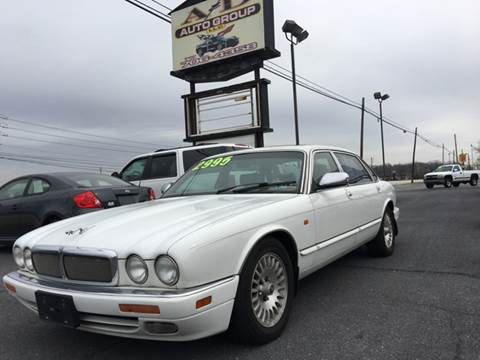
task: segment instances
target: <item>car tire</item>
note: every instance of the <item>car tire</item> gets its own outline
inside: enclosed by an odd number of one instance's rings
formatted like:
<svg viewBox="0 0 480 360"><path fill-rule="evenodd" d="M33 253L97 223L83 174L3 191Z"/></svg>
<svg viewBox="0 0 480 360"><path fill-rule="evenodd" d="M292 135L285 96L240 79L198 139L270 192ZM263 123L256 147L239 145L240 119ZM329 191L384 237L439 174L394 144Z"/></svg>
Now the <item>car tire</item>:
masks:
<svg viewBox="0 0 480 360"><path fill-rule="evenodd" d="M452 186L452 180L450 178L446 178L444 181L444 187L447 188L451 188Z"/></svg>
<svg viewBox="0 0 480 360"><path fill-rule="evenodd" d="M473 176L470 181L470 185L476 187L474 186L478 186L478 177L474 176Z"/></svg>
<svg viewBox="0 0 480 360"><path fill-rule="evenodd" d="M268 238L256 245L248 257L241 273L230 324L229 335L232 340L241 343L258 345L268 343L279 337L287 324L293 302L295 282L293 265L289 255L283 245L274 238Z"/></svg>
<svg viewBox="0 0 480 360"><path fill-rule="evenodd" d="M431 189L435 186L431 184L430 184L426 184L426 187L429 189Z"/></svg>
<svg viewBox="0 0 480 360"><path fill-rule="evenodd" d="M391 210L387 209L385 213L378 233L376 237L367 244L367 247L370 255L374 257L387 257L392 255L394 251L395 247L395 241L396 235L395 226L395 222L393 214Z"/></svg>

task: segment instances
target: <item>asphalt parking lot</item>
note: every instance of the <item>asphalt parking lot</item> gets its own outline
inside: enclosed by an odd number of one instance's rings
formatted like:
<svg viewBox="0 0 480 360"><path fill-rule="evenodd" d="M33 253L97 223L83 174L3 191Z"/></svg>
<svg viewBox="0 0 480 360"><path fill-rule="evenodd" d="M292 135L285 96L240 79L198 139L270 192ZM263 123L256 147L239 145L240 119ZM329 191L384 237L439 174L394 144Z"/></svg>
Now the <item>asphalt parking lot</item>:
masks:
<svg viewBox="0 0 480 360"><path fill-rule="evenodd" d="M38 321L35 315L20 305L1 288L0 293L0 359L154 359L342 359L480 359L480 189L463 185L457 189L436 188L429 191L420 184L398 186L401 212L400 232L394 257L382 259L371 259L362 248L302 281L288 327L282 337L273 343L260 347L244 347L231 342L223 335L191 343L166 343L130 340L85 333ZM0 275L15 269L9 249L3 247L0 251Z"/></svg>

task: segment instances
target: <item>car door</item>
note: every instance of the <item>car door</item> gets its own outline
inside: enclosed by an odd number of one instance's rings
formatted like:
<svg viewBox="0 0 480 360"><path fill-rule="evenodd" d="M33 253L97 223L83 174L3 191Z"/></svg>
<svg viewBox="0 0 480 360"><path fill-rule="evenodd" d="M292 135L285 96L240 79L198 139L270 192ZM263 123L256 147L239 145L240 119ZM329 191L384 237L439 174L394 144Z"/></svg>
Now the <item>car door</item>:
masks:
<svg viewBox="0 0 480 360"><path fill-rule="evenodd" d="M175 182L177 180L179 171L178 169L177 154L175 151L170 153L164 153L152 156L145 174L145 179L140 181L140 185L143 186L152 188L156 192L157 197L161 195L161 190L163 185Z"/></svg>
<svg viewBox="0 0 480 360"><path fill-rule="evenodd" d="M350 215L349 204L349 200L346 193L346 186L339 186L325 189L312 190L310 197L315 215L316 238L317 244L327 241L346 234L354 228L355 222ZM337 172L341 171L330 151L315 151L313 155L312 167L313 181L319 183L324 174Z"/></svg>
<svg viewBox="0 0 480 360"><path fill-rule="evenodd" d="M43 224L45 212L45 208L51 201L47 195L51 188L51 184L45 179L33 177L31 180L27 188L27 190L23 199L23 211L25 218L25 229L27 232L39 227Z"/></svg>
<svg viewBox="0 0 480 360"><path fill-rule="evenodd" d="M28 224L24 212L23 201L25 192L31 178L20 178L22 179L17 179L8 183L0 189L0 238L10 240L14 240L24 234L28 231Z"/></svg>
<svg viewBox="0 0 480 360"><path fill-rule="evenodd" d="M347 216L351 218L353 227L359 229L359 240L364 240L371 237L378 229L378 225L383 215L383 199L381 183L375 180L359 158L353 154L341 152L333 152L338 161L343 171L349 175L349 185L346 189L347 196L349 201Z"/></svg>
<svg viewBox="0 0 480 360"><path fill-rule="evenodd" d="M453 168L453 177L454 181L463 181L467 180L467 178L463 170L460 166L456 165Z"/></svg>

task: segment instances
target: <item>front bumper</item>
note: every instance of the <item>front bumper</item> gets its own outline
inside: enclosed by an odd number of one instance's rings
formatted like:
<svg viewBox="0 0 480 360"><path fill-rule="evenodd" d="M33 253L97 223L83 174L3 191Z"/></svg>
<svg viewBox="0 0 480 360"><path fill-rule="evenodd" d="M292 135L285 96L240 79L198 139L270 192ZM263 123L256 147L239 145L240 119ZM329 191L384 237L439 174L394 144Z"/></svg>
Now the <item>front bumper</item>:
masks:
<svg viewBox="0 0 480 360"><path fill-rule="evenodd" d="M17 272L13 272L3 277L3 282L9 293L29 309L38 313L35 292L42 291L54 294L72 296L76 309L80 315L80 330L108 335L132 338L168 341L188 341L203 338L223 332L228 329L239 279L237 275L214 283L190 290L172 290L107 287L98 287L73 285L28 277ZM119 304L154 305L160 307L160 314L145 314L125 313L120 311ZM212 303L196 310L196 301L212 296Z"/></svg>

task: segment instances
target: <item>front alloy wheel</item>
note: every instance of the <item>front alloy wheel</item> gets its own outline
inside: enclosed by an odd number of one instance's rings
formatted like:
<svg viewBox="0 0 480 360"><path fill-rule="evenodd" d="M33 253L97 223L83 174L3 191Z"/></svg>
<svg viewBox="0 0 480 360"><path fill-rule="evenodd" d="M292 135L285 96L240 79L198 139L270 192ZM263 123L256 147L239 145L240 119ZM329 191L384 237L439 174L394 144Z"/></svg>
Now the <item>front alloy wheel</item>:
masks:
<svg viewBox="0 0 480 360"><path fill-rule="evenodd" d="M451 188L452 186L452 180L450 178L446 178L444 183L444 187L447 188Z"/></svg>
<svg viewBox="0 0 480 360"><path fill-rule="evenodd" d="M272 327L276 325L282 317L288 297L288 283L285 265L280 257L273 253L267 253L258 261L253 274L251 286L251 301L252 309L258 322L266 327Z"/></svg>
<svg viewBox="0 0 480 360"><path fill-rule="evenodd" d="M287 324L294 295L294 271L292 261L285 247L275 238L268 237L255 246L248 257L241 273L230 324L230 334L233 340L248 344L265 344L279 337Z"/></svg>

